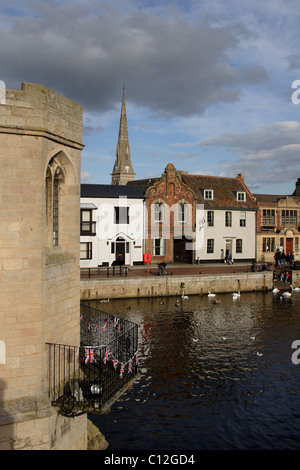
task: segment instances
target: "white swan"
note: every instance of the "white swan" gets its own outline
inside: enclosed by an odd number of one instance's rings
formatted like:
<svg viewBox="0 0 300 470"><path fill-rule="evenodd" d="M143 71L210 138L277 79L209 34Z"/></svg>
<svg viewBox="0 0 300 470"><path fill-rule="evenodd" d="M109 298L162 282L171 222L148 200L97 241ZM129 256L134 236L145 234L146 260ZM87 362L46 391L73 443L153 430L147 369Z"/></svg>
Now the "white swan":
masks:
<svg viewBox="0 0 300 470"><path fill-rule="evenodd" d="M292 285L290 286L293 292L294 291L300 291L300 287L295 287L294 289Z"/></svg>
<svg viewBox="0 0 300 470"><path fill-rule="evenodd" d="M211 293L209 290L208 293L208 297L215 297L216 295L217 294Z"/></svg>
<svg viewBox="0 0 300 470"><path fill-rule="evenodd" d="M282 295L284 297L291 297L292 294L289 292L283 292Z"/></svg>
<svg viewBox="0 0 300 470"><path fill-rule="evenodd" d="M240 293L239 292L237 293L232 293L233 299L234 300L236 300L240 298Z"/></svg>
<svg viewBox="0 0 300 470"><path fill-rule="evenodd" d="M186 295L182 295L182 299L184 300L188 300L190 298Z"/></svg>
<svg viewBox="0 0 300 470"><path fill-rule="evenodd" d="M272 292L274 293L278 293L279 291L279 289L275 287L276 288L273 288Z"/></svg>

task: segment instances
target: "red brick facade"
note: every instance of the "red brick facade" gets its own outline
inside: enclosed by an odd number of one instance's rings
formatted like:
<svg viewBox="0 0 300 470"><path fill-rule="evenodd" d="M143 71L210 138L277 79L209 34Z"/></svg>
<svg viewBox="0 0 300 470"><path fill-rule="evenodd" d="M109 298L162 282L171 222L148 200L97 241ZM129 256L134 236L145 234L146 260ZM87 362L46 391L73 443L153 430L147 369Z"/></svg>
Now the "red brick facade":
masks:
<svg viewBox="0 0 300 470"><path fill-rule="evenodd" d="M162 261L171 262L175 260L179 257L183 260L192 261L192 250L186 250L185 245L186 239L191 242L194 235L196 200L193 190L186 185L183 181L181 172L177 171L173 164L169 163L166 168L160 179L147 189L146 194L147 234L145 246L146 252L152 253L154 261L160 262ZM155 218L155 204L160 204L164 206L164 211L163 220L159 223ZM177 214L178 207L185 205L186 205L187 214L185 223L179 222L178 213ZM163 247L159 255L159 249L155 250L153 244L155 239L164 239Z"/></svg>

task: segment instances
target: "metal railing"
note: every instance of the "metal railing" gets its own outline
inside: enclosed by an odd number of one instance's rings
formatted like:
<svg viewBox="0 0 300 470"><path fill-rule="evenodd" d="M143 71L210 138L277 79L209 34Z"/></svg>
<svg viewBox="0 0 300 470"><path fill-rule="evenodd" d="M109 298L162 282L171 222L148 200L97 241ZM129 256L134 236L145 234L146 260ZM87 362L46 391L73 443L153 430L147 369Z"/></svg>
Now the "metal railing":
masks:
<svg viewBox="0 0 300 470"><path fill-rule="evenodd" d="M121 266L115 265L117 266L102 266L91 268L81 268L80 271L80 275L81 279L85 279L85 278L89 279L93 278L106 277L106 278L118 276L123 276L127 277L128 273L128 267L126 266Z"/></svg>
<svg viewBox="0 0 300 470"><path fill-rule="evenodd" d="M91 307L85 304L81 304L81 346L69 346L61 344L48 343L49 359L49 398L54 406L59 406L61 414L65 416L74 416L89 412L102 412L112 399L118 395L128 382L132 380L137 373L138 333L138 326L134 323Z"/></svg>

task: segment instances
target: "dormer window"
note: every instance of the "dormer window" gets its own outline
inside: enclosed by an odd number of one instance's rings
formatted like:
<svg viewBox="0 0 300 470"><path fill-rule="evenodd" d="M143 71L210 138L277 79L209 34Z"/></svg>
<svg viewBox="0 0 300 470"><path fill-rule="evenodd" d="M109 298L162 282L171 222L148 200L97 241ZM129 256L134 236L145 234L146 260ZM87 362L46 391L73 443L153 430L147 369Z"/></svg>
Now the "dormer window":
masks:
<svg viewBox="0 0 300 470"><path fill-rule="evenodd" d="M204 199L208 200L212 200L213 198L213 190L209 189L205 189L204 192Z"/></svg>
<svg viewBox="0 0 300 470"><path fill-rule="evenodd" d="M237 192L237 197L236 195L237 201L246 201L246 193L244 192Z"/></svg>

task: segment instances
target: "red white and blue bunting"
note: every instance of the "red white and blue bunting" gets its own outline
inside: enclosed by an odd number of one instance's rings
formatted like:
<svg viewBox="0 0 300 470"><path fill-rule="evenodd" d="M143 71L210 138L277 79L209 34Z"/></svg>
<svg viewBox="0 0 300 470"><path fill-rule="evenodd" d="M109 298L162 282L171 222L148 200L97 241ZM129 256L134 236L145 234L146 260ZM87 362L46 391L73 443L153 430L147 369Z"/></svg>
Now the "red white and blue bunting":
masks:
<svg viewBox="0 0 300 470"><path fill-rule="evenodd" d="M106 351L103 359L103 363L106 364L111 361L114 368L117 372L118 364L120 364L120 378L123 378L124 373L127 366L127 373L130 374L132 373L133 364L138 365L138 351L125 363L120 361L113 356L108 345L103 345L101 346L87 346L84 348L85 354L85 364L94 363L96 362L96 350L102 349L102 348L106 347Z"/></svg>

